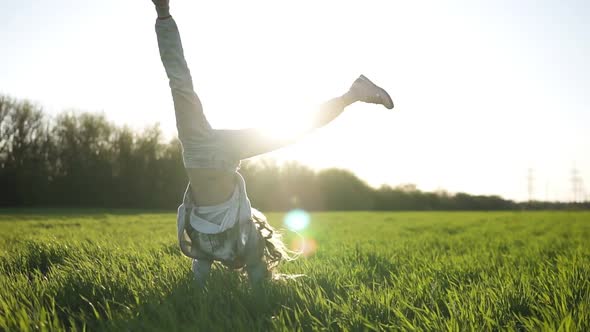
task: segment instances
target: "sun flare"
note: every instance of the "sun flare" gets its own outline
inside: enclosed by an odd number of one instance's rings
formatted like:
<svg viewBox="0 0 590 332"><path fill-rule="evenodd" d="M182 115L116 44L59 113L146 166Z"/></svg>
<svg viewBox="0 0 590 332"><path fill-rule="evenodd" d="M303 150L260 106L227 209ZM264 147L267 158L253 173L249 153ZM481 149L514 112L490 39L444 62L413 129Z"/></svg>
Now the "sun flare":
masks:
<svg viewBox="0 0 590 332"><path fill-rule="evenodd" d="M305 133L310 128L311 120L307 117L303 117L297 118L293 117L290 119L269 119L261 123L261 129L264 134L268 136L272 139L293 139L298 137Z"/></svg>

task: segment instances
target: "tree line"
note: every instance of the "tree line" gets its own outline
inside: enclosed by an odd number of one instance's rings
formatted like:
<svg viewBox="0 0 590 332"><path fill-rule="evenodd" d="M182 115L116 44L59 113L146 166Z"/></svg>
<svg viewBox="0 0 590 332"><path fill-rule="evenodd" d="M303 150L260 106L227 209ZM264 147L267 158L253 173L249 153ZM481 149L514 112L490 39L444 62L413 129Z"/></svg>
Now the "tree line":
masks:
<svg viewBox="0 0 590 332"><path fill-rule="evenodd" d="M86 207L172 209L179 205L188 180L182 164L180 143L175 139L164 143L162 131L155 125L140 132L134 131L126 126L118 126L108 121L103 114L65 112L50 118L41 107L29 101L16 99L0 94L0 207ZM271 160L243 161L240 170L246 181L248 193L253 205L264 211L281 211L297 208L315 211L326 210L504 210L528 208L536 209L589 208L589 203L570 204L545 202L519 203L496 196L475 196L464 193L452 194L444 192L429 193L420 191L413 185L387 186L373 188L349 171L338 169L315 171L303 165L292 162L279 165Z"/></svg>

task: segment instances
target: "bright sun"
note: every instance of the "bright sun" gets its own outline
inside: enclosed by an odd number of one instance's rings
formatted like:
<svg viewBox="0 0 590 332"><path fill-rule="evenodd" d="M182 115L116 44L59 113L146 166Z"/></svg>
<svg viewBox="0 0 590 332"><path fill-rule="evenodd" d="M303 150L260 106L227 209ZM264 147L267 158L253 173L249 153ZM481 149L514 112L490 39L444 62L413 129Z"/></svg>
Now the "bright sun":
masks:
<svg viewBox="0 0 590 332"><path fill-rule="evenodd" d="M279 119L279 118L268 117L264 122L260 124L260 129L271 138L282 139L288 139L295 138L305 133L311 126L311 118L305 114L300 114L294 117L292 113L287 116L283 115L283 117Z"/></svg>

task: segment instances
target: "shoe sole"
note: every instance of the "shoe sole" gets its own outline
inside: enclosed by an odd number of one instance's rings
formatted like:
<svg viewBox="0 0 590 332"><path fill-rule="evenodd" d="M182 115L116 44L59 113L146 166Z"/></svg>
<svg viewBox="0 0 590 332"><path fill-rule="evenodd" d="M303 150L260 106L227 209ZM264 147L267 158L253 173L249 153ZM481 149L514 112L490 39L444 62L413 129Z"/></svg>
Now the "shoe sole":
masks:
<svg viewBox="0 0 590 332"><path fill-rule="evenodd" d="M361 74L361 79L365 80L366 81L378 89L380 95L384 101L383 106L384 106L388 109L392 109L394 108L394 104L392 99L386 90L385 90L374 83L365 76Z"/></svg>

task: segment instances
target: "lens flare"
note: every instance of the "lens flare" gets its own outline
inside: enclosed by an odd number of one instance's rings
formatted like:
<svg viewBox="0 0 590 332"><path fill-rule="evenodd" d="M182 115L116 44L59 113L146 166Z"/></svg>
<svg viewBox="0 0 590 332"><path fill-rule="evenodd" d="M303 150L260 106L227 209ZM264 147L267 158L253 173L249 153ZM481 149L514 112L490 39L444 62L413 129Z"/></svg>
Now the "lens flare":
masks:
<svg viewBox="0 0 590 332"><path fill-rule="evenodd" d="M313 255L317 250L318 246L317 242L314 239L310 238L297 238L299 239L294 239L291 243L291 250L292 250L299 253L305 257L309 257Z"/></svg>
<svg viewBox="0 0 590 332"><path fill-rule="evenodd" d="M284 219L284 223L289 230L294 231L299 231L305 229L309 225L310 221L310 215L302 209L296 209L287 213Z"/></svg>

